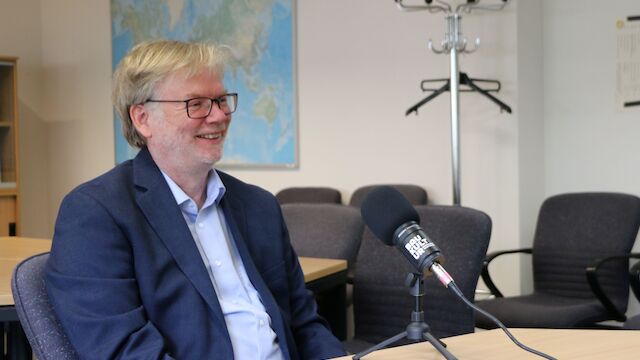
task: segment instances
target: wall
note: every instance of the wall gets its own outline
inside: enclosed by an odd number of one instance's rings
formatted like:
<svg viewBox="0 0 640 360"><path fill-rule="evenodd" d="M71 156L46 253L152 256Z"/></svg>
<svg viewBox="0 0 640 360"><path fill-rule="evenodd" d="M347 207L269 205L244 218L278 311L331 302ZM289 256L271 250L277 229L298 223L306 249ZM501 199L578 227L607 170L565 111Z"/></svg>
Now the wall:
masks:
<svg viewBox="0 0 640 360"><path fill-rule="evenodd" d="M568 191L617 191L640 195L640 143L637 138L640 131L640 107L619 112L613 103L616 86L616 21L630 15L640 15L640 9L637 0L620 0L613 2L570 0L545 0L544 5L544 66L545 72L544 95L545 110L544 114L545 192L547 196ZM640 312L640 306L633 300L630 312ZM636 241L635 252L640 251L640 242Z"/></svg>
<svg viewBox="0 0 640 360"><path fill-rule="evenodd" d="M417 183L427 188L434 203L444 204L451 203L450 133L448 95L443 95L422 109L419 116L404 117L404 111L424 96L419 89L420 79L447 77L449 59L444 55L435 55L425 47L429 36L437 42L444 36L445 22L442 15L399 12L391 1L339 0L318 1L300 0L297 5L300 167L294 170L229 170L232 174L273 191L289 186L326 184L341 189L346 199L357 186L385 182ZM110 34L108 1L88 4L81 0L65 0L54 3L42 1L44 70L47 81L44 102L48 110L51 193L49 209L53 219L62 197L76 185L110 168L113 164L113 154L110 100ZM463 94L461 98L462 188L462 204L486 211L494 221L493 248L513 247L511 243L518 237L517 204L518 114L501 114L495 105L476 94ZM516 108L516 3L505 12L466 16L463 21L464 34L482 37L483 44L478 53L460 58L461 68L474 77L500 79L504 88L499 97ZM507 293L518 290L518 279L505 278ZM84 14L78 21L68 21L69 12ZM59 106L66 99L77 99L74 107Z"/></svg>
<svg viewBox="0 0 640 360"><path fill-rule="evenodd" d="M303 185L327 185L341 189L346 200L357 186L374 183L415 183L426 187L434 204L452 203L449 95L444 94L421 108L418 115L404 116L405 110L426 96L419 89L421 79L448 77L449 56L432 54L425 45L430 37L438 44L444 35L446 24L443 14L400 12L391 1L330 1L298 1L298 67L300 134L300 168L296 170L268 171L232 170L232 174L275 191L288 186ZM518 238L518 166L518 114L501 114L498 107L478 94L464 93L461 97L461 168L463 205L478 208L488 213L495 222L491 249L510 247ZM473 14L463 17L463 34L471 38L481 36L482 44L477 53L460 57L460 67L472 77L502 80L503 91L497 96L517 110L516 77L516 4L502 12ZM497 274L507 293L518 291L518 280ZM510 274L502 269L498 264L497 273Z"/></svg>
<svg viewBox="0 0 640 360"><path fill-rule="evenodd" d="M48 156L51 167L50 175L49 216L53 222L63 196L76 186L110 169L115 163L113 140L113 114L110 102L111 86L110 1L59 0L54 2L42 0L42 30L44 83L43 88L44 94L43 103L46 110L48 125ZM82 14L82 16L74 16L73 21L69 21L70 14Z"/></svg>
<svg viewBox="0 0 640 360"><path fill-rule="evenodd" d="M21 203L21 235L39 237L49 236L51 231L48 194L50 189L47 180L49 176L47 138L47 128L42 107L42 54L41 33L41 13L39 0L1 0L0 5L0 54L18 57L18 90L19 140Z"/></svg>
<svg viewBox="0 0 640 360"><path fill-rule="evenodd" d="M615 19L639 12L635 0L620 0L615 3L577 0L513 1L504 12L466 15L463 20L463 33L470 38L482 37L480 51L460 58L461 68L473 77L500 79L503 89L497 96L514 108L514 115L501 114L496 106L477 94L461 94L462 203L486 211L494 221L491 250L529 246L538 209L544 197L565 191L610 190L640 194L637 185L640 169L632 154L638 153L638 110L617 113L613 105L615 66ZM448 56L432 54L425 46L429 37L438 43L444 34L445 22L442 14L402 13L389 1L351 0L297 1L300 167L293 170L228 170L233 174L274 192L287 186L326 185L341 189L346 200L359 185L386 182L417 183L427 188L433 203L451 204L449 98L444 94L421 109L418 116L404 117L404 111L424 96L418 88L420 79L447 77ZM111 66L109 1L89 2L81 0L2 0L0 19L0 53L20 56L21 149L24 236L50 236L61 198L75 186L111 168L114 162L112 112L109 99ZM521 279L511 276L513 267L527 268L526 261L510 260L493 269L501 288L509 295L530 287L530 275L523 271ZM82 14L69 21L69 14ZM634 303L631 312L640 311Z"/></svg>
<svg viewBox="0 0 640 360"><path fill-rule="evenodd" d="M518 177L519 215L519 239L512 246L519 248L531 247L539 208L544 198L544 184L542 180L545 172L544 155L544 98L543 94L544 78L544 57L542 16L543 8L541 1L524 1L518 3L518 78L517 82L518 92L518 112L519 122L518 131L520 147L518 162L519 170ZM520 283L522 293L529 293L533 288L532 284L531 257L527 255L514 255L505 258L513 258L496 260L502 262L504 266L520 262Z"/></svg>
<svg viewBox="0 0 640 360"><path fill-rule="evenodd" d="M112 167L114 163L112 115L109 99L111 86L109 1L91 2L75 0L48 1L44 0L1 0L0 9L0 54L19 57L18 88L20 125L19 134L22 236L51 237L58 206L63 196L75 186ZM83 14L70 21L69 14Z"/></svg>
<svg viewBox="0 0 640 360"><path fill-rule="evenodd" d="M339 0L316 1L300 0L297 4L297 38L299 102L300 167L294 170L228 170L234 175L275 192L287 186L326 185L341 189L346 200L357 186L374 183L395 182L420 184L428 189L433 203L451 204L450 126L448 94L439 97L420 110L419 116L404 117L404 111L424 96L419 89L420 79L448 77L448 56L432 54L425 46L429 36L437 43L444 36L445 20L441 14L405 13L398 10L391 1ZM110 19L108 2L89 3L81 0L65 0L54 3L42 1L42 30L44 85L44 102L48 123L50 174L49 218L52 222L62 197L76 185L105 171L113 165L113 152L110 99ZM518 114L501 114L495 105L476 94L462 94L461 99L462 204L486 211L494 221L492 249L511 247L518 234L518 175ZM505 12L466 16L463 20L463 33L470 37L480 36L483 44L477 53L459 58L461 68L473 77L500 79L504 88L499 97L516 108L516 4L512 4ZM508 276L508 269L495 268L507 294L518 291L519 281ZM69 12L84 14L75 21L68 21Z"/></svg>
<svg viewBox="0 0 640 360"><path fill-rule="evenodd" d="M615 190L639 194L640 161L634 154L640 153L640 144L637 140L637 135L640 131L640 109L636 108L620 112L615 108L614 99L616 84L616 20L640 13L637 0L617 0L615 8L608 2L587 1L545 1L544 28L544 39L545 53L551 55L545 57L545 162L546 166L545 187L549 195L570 190Z"/></svg>

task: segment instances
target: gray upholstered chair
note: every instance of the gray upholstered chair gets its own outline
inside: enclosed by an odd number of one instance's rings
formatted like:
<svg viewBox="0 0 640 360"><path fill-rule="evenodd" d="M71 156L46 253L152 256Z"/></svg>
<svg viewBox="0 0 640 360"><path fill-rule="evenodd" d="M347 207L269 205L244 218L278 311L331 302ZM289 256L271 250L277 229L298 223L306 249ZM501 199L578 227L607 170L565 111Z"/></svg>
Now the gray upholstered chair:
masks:
<svg viewBox="0 0 640 360"><path fill-rule="evenodd" d="M364 226L359 211L354 208L342 205L332 204L313 204L291 203L281 205L284 218L288 228L293 248L299 256L344 259L351 265L355 259L360 243Z"/></svg>
<svg viewBox="0 0 640 360"><path fill-rule="evenodd" d="M44 279L44 269L49 253L32 256L20 263L14 271L11 284L16 310L21 323L35 356L39 360L74 360L79 358L61 327L48 300Z"/></svg>
<svg viewBox="0 0 640 360"><path fill-rule="evenodd" d="M348 273L350 274L361 242L364 225L358 209L348 206L333 204L313 204L291 203L281 205L284 218L288 228L292 245L296 252L300 256L343 259L348 261ZM327 319L335 335L342 339L346 339L346 313L339 315L338 311L346 312L346 307L351 303L352 286L348 284L344 293L315 293L318 304L319 313Z"/></svg>
<svg viewBox="0 0 640 360"><path fill-rule="evenodd" d="M631 268L629 272L631 289L632 289L636 299L640 301L640 261L637 261ZM640 314L632 317L627 320L624 325L624 329L635 330L640 330Z"/></svg>
<svg viewBox="0 0 640 360"><path fill-rule="evenodd" d="M540 209L532 248L496 252L487 256L482 274L484 282L497 298L489 300L479 301L477 305L494 315L509 327L572 328L581 327L598 327L598 322L609 320L625 321L629 292L629 279L627 275L630 253L640 226L640 198L632 195L613 193L573 193L552 196L543 203ZM532 254L534 291L530 294L504 298L489 275L488 266L498 255L517 253ZM478 315L476 326L483 328L495 328L494 324L482 315Z"/></svg>
<svg viewBox="0 0 640 360"><path fill-rule="evenodd" d="M281 190L275 195L280 204L297 203L325 203L342 204L341 192L336 189L328 187L290 187Z"/></svg>
<svg viewBox="0 0 640 360"><path fill-rule="evenodd" d="M355 332L354 338L344 343L348 352L355 353L365 349L405 330L410 321L410 315L414 307L414 300L405 284L406 275L415 270L396 248L387 246L381 241L367 228L364 235L355 266L353 307ZM443 265L452 276L466 297L472 301L491 233L491 219L484 213L473 209L455 206L416 206L424 230L441 250L445 260ZM436 280L434 276L427 276L425 280L423 303L425 320L430 327L433 335L439 338L474 332L474 314L464 303Z"/></svg>
<svg viewBox="0 0 640 360"><path fill-rule="evenodd" d="M420 186L411 184L383 184L392 187L396 189L406 197L412 205L426 205L428 202L428 195L425 189ZM370 185L357 188L353 193L348 204L359 208L364 200L366 198L370 191L377 187L384 185L382 184Z"/></svg>

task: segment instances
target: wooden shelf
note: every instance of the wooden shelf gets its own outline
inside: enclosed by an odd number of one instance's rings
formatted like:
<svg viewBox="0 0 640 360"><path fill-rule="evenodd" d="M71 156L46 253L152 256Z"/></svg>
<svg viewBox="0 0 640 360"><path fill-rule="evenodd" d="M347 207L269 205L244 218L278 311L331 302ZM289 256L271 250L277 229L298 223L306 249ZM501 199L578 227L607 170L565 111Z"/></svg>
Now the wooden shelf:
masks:
<svg viewBox="0 0 640 360"><path fill-rule="evenodd" d="M20 235L20 221L19 217L20 209L18 135L19 122L18 117L17 80L17 58L13 57L0 56L0 173L0 235Z"/></svg>
<svg viewBox="0 0 640 360"><path fill-rule="evenodd" d="M0 197L4 197L9 196L14 197L18 195L18 191L17 187L12 187L14 188L0 188Z"/></svg>

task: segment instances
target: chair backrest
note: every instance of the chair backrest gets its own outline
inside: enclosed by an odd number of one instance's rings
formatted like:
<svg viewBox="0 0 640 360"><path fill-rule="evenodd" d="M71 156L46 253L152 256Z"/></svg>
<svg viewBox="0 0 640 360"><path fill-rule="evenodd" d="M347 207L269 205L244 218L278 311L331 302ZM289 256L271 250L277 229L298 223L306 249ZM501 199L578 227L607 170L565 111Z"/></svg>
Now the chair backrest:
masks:
<svg viewBox="0 0 640 360"><path fill-rule="evenodd" d="M364 227L359 211L354 208L342 205L330 204L283 204L282 209L284 218L288 228L292 244L298 255L303 256L332 258L348 260L350 264L354 261L359 247Z"/></svg>
<svg viewBox="0 0 640 360"><path fill-rule="evenodd" d="M365 231L355 267L353 304L355 325L355 339L373 343L377 343L404 330L409 323L414 300L405 284L406 275L414 270L398 249L384 245L367 227ZM484 213L473 209L454 206L415 206L421 218L421 224L427 234L441 250L445 260L443 265L452 276L467 298L473 300L476 287L490 238L491 230L491 219ZM443 337L474 332L474 319L473 312L432 276L427 276L425 280L425 294L423 301L426 322L430 325L432 333L437 337Z"/></svg>
<svg viewBox="0 0 640 360"><path fill-rule="evenodd" d="M74 360L78 357L57 319L49 302L45 287L44 270L49 254L45 253L30 257L19 264L14 271L11 284L16 310L22 326L37 359L42 360Z"/></svg>
<svg viewBox="0 0 640 360"><path fill-rule="evenodd" d="M360 207L362 203L371 190L384 185L393 187L405 196L412 205L426 205L428 202L428 196L426 190L421 186L410 184L380 184L376 185L370 185L357 188L353 193L350 199L349 206Z"/></svg>
<svg viewBox="0 0 640 360"><path fill-rule="evenodd" d="M534 291L561 296L586 299L594 297L586 279L585 268L593 264L594 260L616 255L626 255L630 253L640 225L640 198L632 195L616 193L571 193L553 196L544 201L540 209L533 244L532 260L533 264ZM605 292L622 312L626 311L629 291L628 270L628 260L609 262L603 266L599 280Z"/></svg>
<svg viewBox="0 0 640 360"><path fill-rule="evenodd" d="M340 191L336 189L328 187L289 187L281 190L275 195L280 204L295 203L327 203L342 204L342 200Z"/></svg>

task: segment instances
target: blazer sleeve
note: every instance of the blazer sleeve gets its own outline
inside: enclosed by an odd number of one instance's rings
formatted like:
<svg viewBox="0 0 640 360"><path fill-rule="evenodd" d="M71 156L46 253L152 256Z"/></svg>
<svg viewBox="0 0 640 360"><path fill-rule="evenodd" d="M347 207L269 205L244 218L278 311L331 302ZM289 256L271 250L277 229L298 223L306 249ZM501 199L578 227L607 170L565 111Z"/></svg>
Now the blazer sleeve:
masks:
<svg viewBox="0 0 640 360"><path fill-rule="evenodd" d="M80 358L105 359L172 359L165 351L165 341L154 325L147 320L140 298L136 281L131 246L126 236L117 225L108 209L87 192L76 189L63 200L56 224L51 254L46 269L46 287L55 312Z"/></svg>
<svg viewBox="0 0 640 360"><path fill-rule="evenodd" d="M339 340L331 333L325 320L318 315L316 302L311 292L306 289L303 273L296 254L290 243L289 234L283 219L282 228L285 240L285 260L288 276L288 286L290 290L291 327L296 343L298 353L301 359L326 359L346 355L343 347Z"/></svg>

